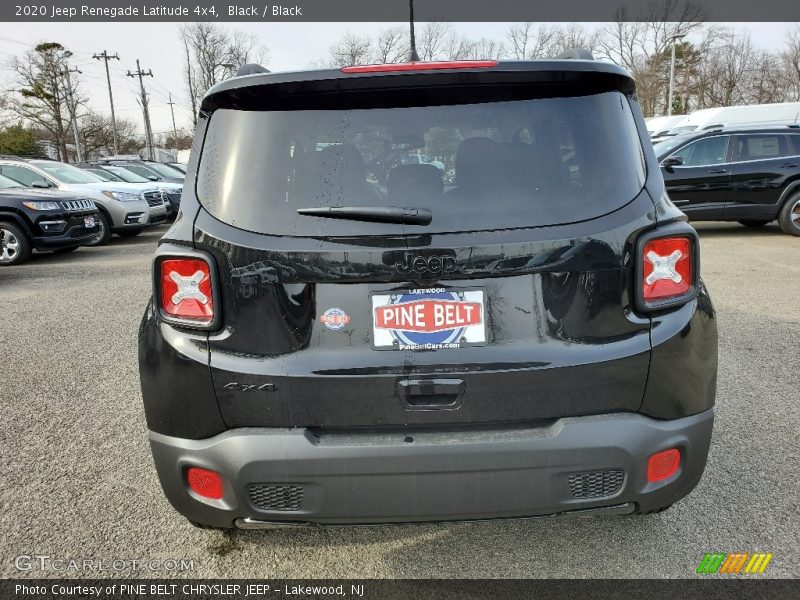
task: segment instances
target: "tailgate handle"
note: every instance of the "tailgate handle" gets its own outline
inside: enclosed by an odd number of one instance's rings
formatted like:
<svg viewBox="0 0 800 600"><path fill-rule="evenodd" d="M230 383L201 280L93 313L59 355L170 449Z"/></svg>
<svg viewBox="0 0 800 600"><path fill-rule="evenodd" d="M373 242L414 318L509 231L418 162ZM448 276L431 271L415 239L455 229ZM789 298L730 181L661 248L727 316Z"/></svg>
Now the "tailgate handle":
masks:
<svg viewBox="0 0 800 600"><path fill-rule="evenodd" d="M454 410L460 407L466 384L460 379L406 379L398 381L398 394L405 403L407 410L434 410L443 409Z"/></svg>

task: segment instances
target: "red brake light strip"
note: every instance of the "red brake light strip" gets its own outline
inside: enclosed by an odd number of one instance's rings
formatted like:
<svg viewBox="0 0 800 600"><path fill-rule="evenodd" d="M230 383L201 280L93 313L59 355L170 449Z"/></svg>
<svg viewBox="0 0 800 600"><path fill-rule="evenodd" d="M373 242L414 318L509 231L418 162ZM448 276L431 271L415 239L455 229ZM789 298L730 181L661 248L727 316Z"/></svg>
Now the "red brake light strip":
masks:
<svg viewBox="0 0 800 600"><path fill-rule="evenodd" d="M474 60L470 61L442 61L397 63L385 64L363 65L350 66L341 68L341 72L348 74L384 72L413 71L438 70L447 70L477 68L488 68L495 67L498 63L492 60Z"/></svg>

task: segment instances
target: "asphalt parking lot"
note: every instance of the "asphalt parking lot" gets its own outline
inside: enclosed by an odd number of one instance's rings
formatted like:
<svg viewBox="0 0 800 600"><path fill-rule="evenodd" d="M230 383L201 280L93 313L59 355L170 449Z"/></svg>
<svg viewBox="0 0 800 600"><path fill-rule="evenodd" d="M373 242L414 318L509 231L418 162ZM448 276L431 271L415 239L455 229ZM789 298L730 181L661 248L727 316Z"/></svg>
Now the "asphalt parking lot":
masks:
<svg viewBox="0 0 800 600"><path fill-rule="evenodd" d="M27 265L0 269L0 398L2 402L2 535L0 539L1 577L87 575L92 573L19 571L13 566L17 555L44 555L64 559L141 560L140 569L108 570L94 575L150 577L176 574L157 566L151 571L146 561L189 558L194 568L181 574L200 577L637 577L692 577L705 552L770 552L775 555L764 576L800 577L800 469L800 239L781 234L775 223L756 231L730 224L698 223L702 241L702 270L718 312L720 332L720 367L715 431L706 474L695 492L668 511L652 516L373 528L220 533L197 530L170 508L160 489L150 457L140 397L136 356L136 331L150 291L149 260L163 228L100 248L83 248L68 256L35 255Z"/></svg>

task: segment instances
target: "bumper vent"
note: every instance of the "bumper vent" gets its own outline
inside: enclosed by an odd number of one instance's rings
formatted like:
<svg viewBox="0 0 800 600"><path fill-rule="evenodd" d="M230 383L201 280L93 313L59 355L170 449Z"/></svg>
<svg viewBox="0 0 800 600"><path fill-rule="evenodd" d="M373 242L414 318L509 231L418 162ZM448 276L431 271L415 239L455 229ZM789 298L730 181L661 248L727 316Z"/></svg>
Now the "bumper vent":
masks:
<svg viewBox="0 0 800 600"><path fill-rule="evenodd" d="M304 489L302 485L272 484L251 484L249 487L249 495L252 502L259 509L275 511L295 511L300 509L302 504Z"/></svg>
<svg viewBox="0 0 800 600"><path fill-rule="evenodd" d="M599 471L576 473L569 476L569 484L572 495L577 498L595 498L615 495L621 488L624 480L624 470L605 470Z"/></svg>

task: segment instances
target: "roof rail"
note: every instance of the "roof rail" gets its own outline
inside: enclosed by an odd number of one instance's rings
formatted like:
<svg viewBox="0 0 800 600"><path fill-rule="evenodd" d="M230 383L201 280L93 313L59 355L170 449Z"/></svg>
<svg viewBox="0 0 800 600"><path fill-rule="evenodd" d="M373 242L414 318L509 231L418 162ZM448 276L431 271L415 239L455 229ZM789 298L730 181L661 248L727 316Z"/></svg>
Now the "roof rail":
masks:
<svg viewBox="0 0 800 600"><path fill-rule="evenodd" d="M269 73L270 71L264 67L258 64L252 63L242 65L238 68L236 72L236 76L242 76L263 73Z"/></svg>
<svg viewBox="0 0 800 600"><path fill-rule="evenodd" d="M772 130L786 128L800 128L800 124L795 123L775 122L768 122L760 123L756 122L754 123L743 123L721 124L716 124L705 127L701 130L696 130L696 133L708 131L739 131L762 130Z"/></svg>
<svg viewBox="0 0 800 600"><path fill-rule="evenodd" d="M555 57L555 59L571 59L590 60L594 60L591 50L583 48L570 48Z"/></svg>
<svg viewBox="0 0 800 600"><path fill-rule="evenodd" d="M28 158L22 157L16 155L4 154L0 154L0 159L11 160L16 160L23 161L28 160Z"/></svg>

